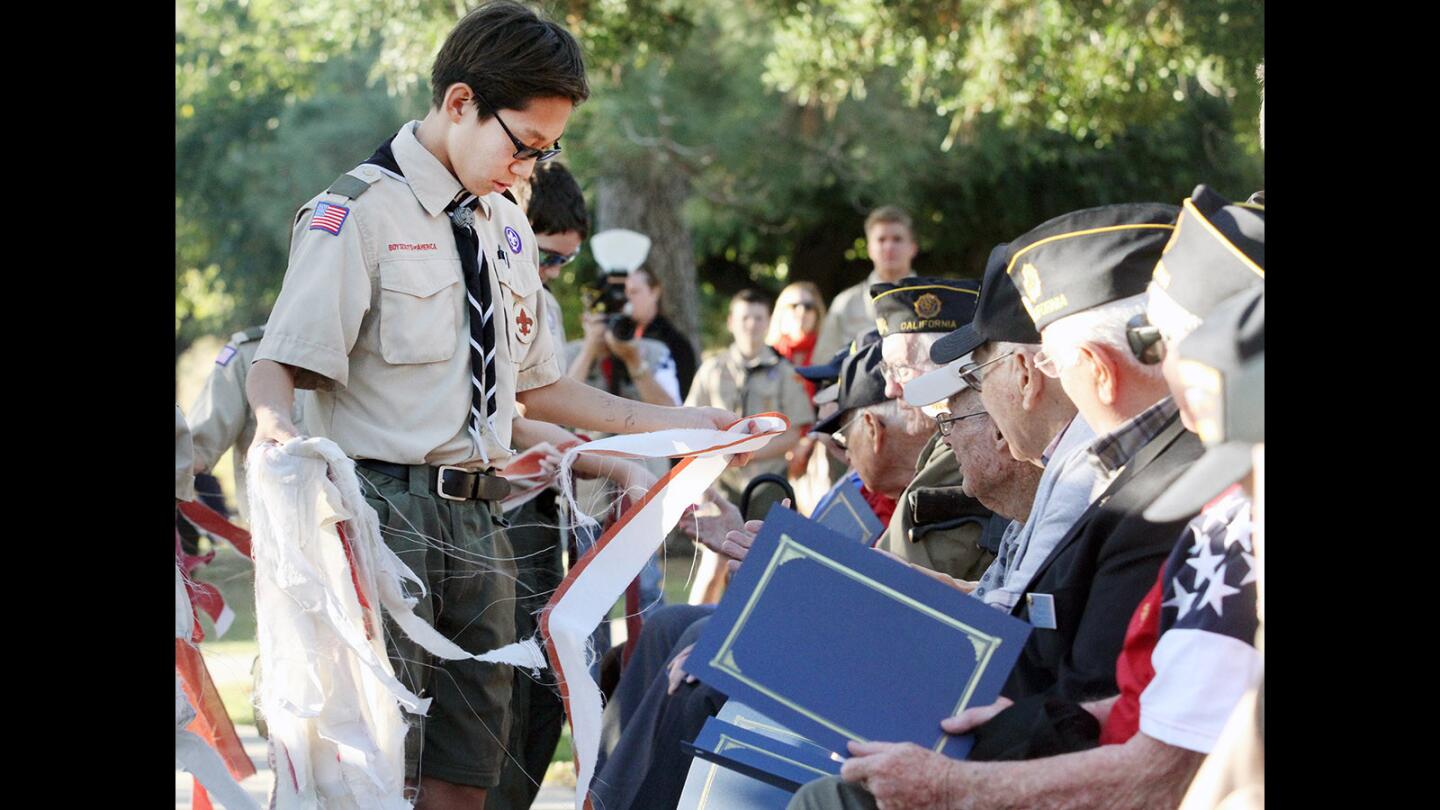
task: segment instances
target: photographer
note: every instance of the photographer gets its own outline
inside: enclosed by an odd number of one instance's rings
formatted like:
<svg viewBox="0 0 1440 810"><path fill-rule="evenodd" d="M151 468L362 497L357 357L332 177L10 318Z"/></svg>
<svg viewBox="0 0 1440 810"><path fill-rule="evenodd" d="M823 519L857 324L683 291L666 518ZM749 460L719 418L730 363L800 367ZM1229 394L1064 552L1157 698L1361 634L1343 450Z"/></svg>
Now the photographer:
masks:
<svg viewBox="0 0 1440 810"><path fill-rule="evenodd" d="M607 275L600 289L585 289L586 312L582 319L584 339L567 343L568 376L620 396L659 405L677 405L682 401L681 388L674 361L667 347L660 341L636 337L637 323L625 313L625 274L612 273Z"/></svg>
<svg viewBox="0 0 1440 810"><path fill-rule="evenodd" d="M660 341L668 348L674 363L679 382L680 398L684 399L688 394L697 370L698 364L693 345L690 340L671 323L660 311L663 288L651 271L643 266L633 269L624 281L625 294L629 304L628 313L636 325L636 336Z"/></svg>

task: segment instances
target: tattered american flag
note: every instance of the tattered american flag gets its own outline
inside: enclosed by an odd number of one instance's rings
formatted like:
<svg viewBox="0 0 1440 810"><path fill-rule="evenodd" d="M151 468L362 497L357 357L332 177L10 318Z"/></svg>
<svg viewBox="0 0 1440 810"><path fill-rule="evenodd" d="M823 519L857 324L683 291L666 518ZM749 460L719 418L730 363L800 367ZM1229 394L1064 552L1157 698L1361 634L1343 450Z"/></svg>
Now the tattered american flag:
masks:
<svg viewBox="0 0 1440 810"><path fill-rule="evenodd" d="M346 207L325 202L321 202L316 205L309 228L311 230L321 230L338 236L342 226L348 216L349 211Z"/></svg>

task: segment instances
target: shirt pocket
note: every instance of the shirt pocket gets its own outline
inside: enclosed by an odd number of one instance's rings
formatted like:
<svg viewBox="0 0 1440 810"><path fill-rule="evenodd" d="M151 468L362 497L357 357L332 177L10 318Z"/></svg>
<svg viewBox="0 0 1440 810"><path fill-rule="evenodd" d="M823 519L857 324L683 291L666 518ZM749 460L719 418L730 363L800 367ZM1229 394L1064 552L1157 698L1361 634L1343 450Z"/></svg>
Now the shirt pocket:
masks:
<svg viewBox="0 0 1440 810"><path fill-rule="evenodd" d="M452 259L381 261L379 268L380 284L379 331L381 354L386 362L394 364L414 364L438 362L450 359L456 351L459 333L457 288L461 281L456 261Z"/></svg>
<svg viewBox="0 0 1440 810"><path fill-rule="evenodd" d="M535 296L542 285L535 264L527 259L512 255L509 263L499 262L492 264L497 268L496 277L500 288L501 310L511 358L518 365L535 339L539 328L537 306L539 299Z"/></svg>

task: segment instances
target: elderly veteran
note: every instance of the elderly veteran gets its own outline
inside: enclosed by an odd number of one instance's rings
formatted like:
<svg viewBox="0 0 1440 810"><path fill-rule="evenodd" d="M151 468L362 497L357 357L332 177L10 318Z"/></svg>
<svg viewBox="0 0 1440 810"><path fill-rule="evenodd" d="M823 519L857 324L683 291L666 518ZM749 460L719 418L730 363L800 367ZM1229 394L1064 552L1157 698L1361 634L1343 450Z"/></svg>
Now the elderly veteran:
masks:
<svg viewBox="0 0 1440 810"><path fill-rule="evenodd" d="M1010 244L1006 265L1043 340L1034 364L1046 374L1057 375L1082 415L1103 432L1087 452L1108 485L1046 559L1017 612L1037 626L1004 690L1007 697L993 706L976 708L941 723L951 733L978 731L972 760L1026 758L1087 747L1116 704L1117 659L1129 617L1132 625L1155 610L1136 609L1159 569L1193 511L1166 522L1147 522L1141 513L1199 456L1198 440L1182 428L1162 378L1133 355L1124 326L1143 311L1144 295L1137 295L1171 230L1172 206L1124 205L1079 211L1048 222ZM1197 754L1132 731L1125 744L1020 764L953 761L910 744L855 743L841 777L860 786L824 779L801 790L790 807L960 807L1041 806L1062 800L1082 806L1150 806L1175 803L1198 764ZM1073 701L1106 698L1077 707ZM1010 697L1025 700L1008 708Z"/></svg>
<svg viewBox="0 0 1440 810"><path fill-rule="evenodd" d="M909 484L900 496L899 506L878 546L908 562L962 580L976 580L990 563L1009 520L995 517L989 509L962 492L958 461L935 432L931 415L900 400L903 384L935 368L929 357L930 347L939 337L971 321L980 287L975 281L916 277L871 286L870 290L880 335L887 396L895 400L911 435L928 437Z"/></svg>
<svg viewBox="0 0 1440 810"><path fill-rule="evenodd" d="M1195 650L1209 647L1201 658L1154 657L1155 675L1138 695L1129 685L1119 699L1085 703L1085 710L1104 722L1108 736L1126 700L1136 700L1141 729L1094 749L1018 762L961 762L909 744L856 743L839 779L823 779L802 788L789 806L794 810L951 808L1068 807L1138 808L1173 807L1185 796L1185 807L1213 807L1227 794L1251 797L1264 786L1254 689L1243 701L1239 695L1258 673L1259 657L1244 634L1255 626L1259 579L1259 532L1250 533L1249 503L1235 482L1254 492L1250 478L1253 446L1264 442L1263 288L1247 290L1219 307L1177 348L1189 385L1184 393L1198 415L1207 451L1147 509L1158 519L1193 512L1208 501L1207 510L1191 522L1151 594L1135 612L1117 669L1124 670L1137 651L1149 653L1144 636L1158 633L1162 645L1175 638ZM941 726L953 734L983 728L997 707L984 707L944 721ZM1242 501L1241 518L1224 525L1210 518L1218 510L1229 512ZM1245 714L1221 732L1228 713L1213 711L1224 701ZM1191 592L1182 584L1203 574L1208 583ZM1223 762L1211 757L1190 784L1204 753L1226 755ZM1230 671L1216 672L1214 662Z"/></svg>
<svg viewBox="0 0 1440 810"><path fill-rule="evenodd" d="M918 406L952 397L967 389L977 393L991 431L1003 441L1012 455L1043 469L1028 517L996 510L1022 522L1008 527L995 560L985 571L973 593L988 604L1009 612L1042 562L1090 504L1098 471L1086 462L1083 450L1094 440L1094 433L1059 384L1036 370L1033 358L1040 348L1040 336L1020 303L1018 290L1006 272L1008 245L1000 244L989 255L974 320L939 339L931 348L931 359L942 367L904 385L907 402Z"/></svg>

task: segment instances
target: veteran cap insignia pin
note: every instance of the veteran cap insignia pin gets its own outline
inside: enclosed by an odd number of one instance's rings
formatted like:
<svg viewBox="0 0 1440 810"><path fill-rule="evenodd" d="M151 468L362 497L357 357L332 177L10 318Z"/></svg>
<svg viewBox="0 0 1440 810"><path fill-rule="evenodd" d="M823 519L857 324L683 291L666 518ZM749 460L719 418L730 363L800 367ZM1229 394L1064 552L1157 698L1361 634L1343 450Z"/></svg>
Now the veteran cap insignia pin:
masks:
<svg viewBox="0 0 1440 810"><path fill-rule="evenodd" d="M940 313L942 307L942 303L939 297L931 293L925 293L918 297L914 303L914 309L918 317L922 319L928 319L933 318Z"/></svg>
<svg viewBox="0 0 1440 810"><path fill-rule="evenodd" d="M1021 273L1024 290L1027 297L1034 301L1039 301L1042 291L1042 285L1037 268L1031 263L1027 262L1022 268Z"/></svg>

